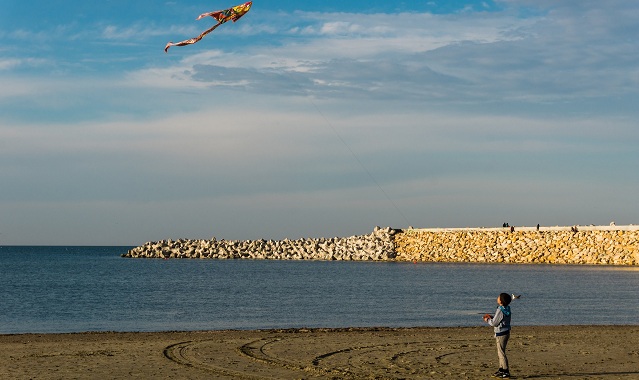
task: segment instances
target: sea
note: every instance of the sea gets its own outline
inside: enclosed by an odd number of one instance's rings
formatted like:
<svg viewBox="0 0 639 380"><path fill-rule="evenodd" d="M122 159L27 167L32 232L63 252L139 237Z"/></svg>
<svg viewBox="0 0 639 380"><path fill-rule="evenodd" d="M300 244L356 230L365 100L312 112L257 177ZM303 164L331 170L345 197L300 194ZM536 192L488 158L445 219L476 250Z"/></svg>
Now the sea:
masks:
<svg viewBox="0 0 639 380"><path fill-rule="evenodd" d="M495 312L497 295L502 292L521 294L521 298L512 301L513 325L639 325L639 267L540 265L449 264L441 263L316 261L205 260L195 259L133 259L121 257L130 247L22 246L0 246L0 334L120 331L136 332L241 329L330 328L353 327L483 326L482 314Z"/></svg>

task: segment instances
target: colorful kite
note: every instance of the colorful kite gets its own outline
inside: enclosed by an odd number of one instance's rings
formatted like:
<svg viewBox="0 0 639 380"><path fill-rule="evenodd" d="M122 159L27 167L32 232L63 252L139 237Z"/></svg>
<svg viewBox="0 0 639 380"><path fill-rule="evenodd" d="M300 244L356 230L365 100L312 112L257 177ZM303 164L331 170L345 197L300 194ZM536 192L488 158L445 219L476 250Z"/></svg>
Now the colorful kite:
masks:
<svg viewBox="0 0 639 380"><path fill-rule="evenodd" d="M177 43L169 42L164 49L166 53L171 46L183 46L193 44L201 40L206 35L213 31L219 26L230 20L235 22L248 12L252 5L252 0L243 4L224 10L205 13L200 15L196 20L199 20L208 16L212 17L218 21L217 24L202 33L197 37L185 40Z"/></svg>

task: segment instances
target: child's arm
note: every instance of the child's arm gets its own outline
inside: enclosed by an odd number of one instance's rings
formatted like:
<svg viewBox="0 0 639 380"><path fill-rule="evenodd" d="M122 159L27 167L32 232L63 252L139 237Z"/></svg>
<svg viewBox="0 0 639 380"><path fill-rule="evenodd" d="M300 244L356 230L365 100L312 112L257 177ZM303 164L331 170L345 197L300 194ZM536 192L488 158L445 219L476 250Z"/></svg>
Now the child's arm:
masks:
<svg viewBox="0 0 639 380"><path fill-rule="evenodd" d="M503 319L503 314L499 308L496 311L495 316L485 321L489 324L489 325L494 327L500 324Z"/></svg>

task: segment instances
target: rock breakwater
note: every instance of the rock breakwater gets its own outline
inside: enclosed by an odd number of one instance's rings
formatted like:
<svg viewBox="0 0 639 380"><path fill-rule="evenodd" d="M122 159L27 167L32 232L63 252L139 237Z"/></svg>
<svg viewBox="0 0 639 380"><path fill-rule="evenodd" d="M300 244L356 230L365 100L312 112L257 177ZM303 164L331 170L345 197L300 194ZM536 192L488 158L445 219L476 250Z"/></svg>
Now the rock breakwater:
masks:
<svg viewBox="0 0 639 380"><path fill-rule="evenodd" d="M282 260L345 260L368 261L387 261L395 259L395 249L392 236L396 231L391 228L382 228L376 227L371 234L341 238L312 238L291 240L287 239L275 241L269 240L232 241L212 239L208 240L166 240L155 242L150 242L130 250L124 257L141 258L166 258L217 259L259 259Z"/></svg>
<svg viewBox="0 0 639 380"><path fill-rule="evenodd" d="M509 228L410 229L400 230L376 227L371 234L340 238L314 238L302 239L230 241L213 239L209 240L166 240L148 243L130 250L122 257L141 258L239 259L293 260L401 261L424 262L511 263L620 265L639 265L639 226L574 226L570 227L517 228L513 231Z"/></svg>

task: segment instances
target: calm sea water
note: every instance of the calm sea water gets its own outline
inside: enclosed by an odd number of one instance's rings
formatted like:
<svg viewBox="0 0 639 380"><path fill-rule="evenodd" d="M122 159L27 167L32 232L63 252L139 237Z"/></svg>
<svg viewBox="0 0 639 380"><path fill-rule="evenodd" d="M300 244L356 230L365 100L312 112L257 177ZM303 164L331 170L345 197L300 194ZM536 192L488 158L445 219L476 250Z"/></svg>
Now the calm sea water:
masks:
<svg viewBox="0 0 639 380"><path fill-rule="evenodd" d="M111 331L150 331L311 327L389 326L394 327L427 326L482 326L481 314L496 310L495 298L501 291L524 294L522 299L513 301L513 325L614 324L639 324L639 268L575 266L435 264L342 262L246 261L124 259L120 257L130 247L0 247L0 333Z"/></svg>

